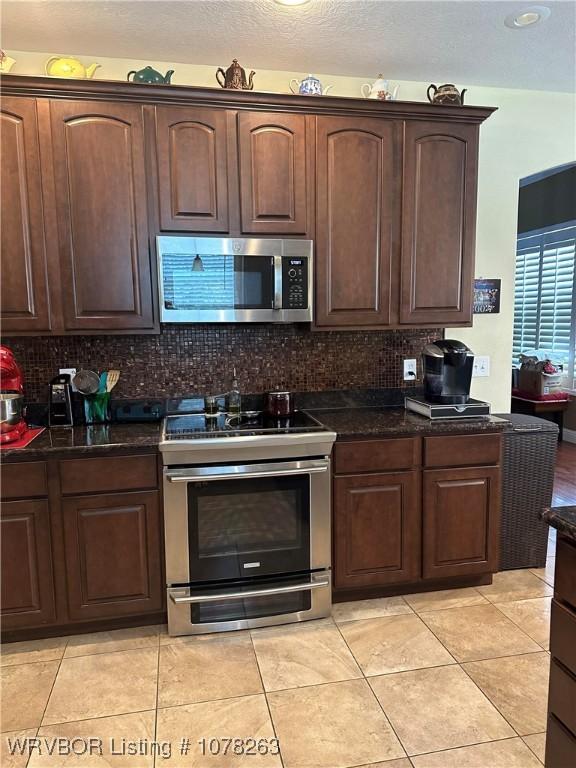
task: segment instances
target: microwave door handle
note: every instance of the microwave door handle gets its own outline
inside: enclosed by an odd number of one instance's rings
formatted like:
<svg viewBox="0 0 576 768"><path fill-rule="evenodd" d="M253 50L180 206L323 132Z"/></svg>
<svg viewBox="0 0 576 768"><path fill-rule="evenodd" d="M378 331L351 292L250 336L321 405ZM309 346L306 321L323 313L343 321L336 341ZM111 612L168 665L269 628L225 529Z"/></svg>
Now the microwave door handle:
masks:
<svg viewBox="0 0 576 768"><path fill-rule="evenodd" d="M195 475L172 473L168 472L166 475L167 480L172 483L189 482L202 482L226 480L237 479L252 479L268 477L275 477L302 474L322 473L328 470L328 466L318 467L293 469L281 471L264 471L240 473L228 473L199 475Z"/></svg>
<svg viewBox="0 0 576 768"><path fill-rule="evenodd" d="M274 255L273 257L273 310L280 310L283 308L282 301L282 256Z"/></svg>
<svg viewBox="0 0 576 768"><path fill-rule="evenodd" d="M330 581L328 577L324 577L310 582L305 582L282 587L278 587L249 590L238 592L221 593L216 595L201 595L181 596L173 594L170 590L170 599L176 604L203 603L245 599L285 594L290 593L307 591L313 589L329 586Z"/></svg>

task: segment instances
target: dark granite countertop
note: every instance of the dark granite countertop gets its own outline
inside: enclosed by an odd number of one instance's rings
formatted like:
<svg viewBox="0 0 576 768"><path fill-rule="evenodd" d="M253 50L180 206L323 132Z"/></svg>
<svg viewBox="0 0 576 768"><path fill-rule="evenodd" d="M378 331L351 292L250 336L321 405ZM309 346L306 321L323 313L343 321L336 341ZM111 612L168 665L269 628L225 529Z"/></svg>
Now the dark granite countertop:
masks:
<svg viewBox="0 0 576 768"><path fill-rule="evenodd" d="M326 409L319 410L307 409L309 413L324 425L337 433L339 439L359 439L413 435L464 434L483 432L499 432L506 429L508 422L495 416L470 419L433 421L417 414L406 411L403 407L354 407L350 408Z"/></svg>
<svg viewBox="0 0 576 768"><path fill-rule="evenodd" d="M553 527L557 529L560 533L576 542L576 506L562 506L545 509L541 516L544 521Z"/></svg>
<svg viewBox="0 0 576 768"><path fill-rule="evenodd" d="M130 454L151 452L158 449L160 434L160 423L147 423L145 424L117 424L73 427L73 428L62 427L47 429L26 447L18 449L4 448L0 455L2 462L43 460L53 458L65 458L73 454L106 455L110 453L118 454L123 453Z"/></svg>

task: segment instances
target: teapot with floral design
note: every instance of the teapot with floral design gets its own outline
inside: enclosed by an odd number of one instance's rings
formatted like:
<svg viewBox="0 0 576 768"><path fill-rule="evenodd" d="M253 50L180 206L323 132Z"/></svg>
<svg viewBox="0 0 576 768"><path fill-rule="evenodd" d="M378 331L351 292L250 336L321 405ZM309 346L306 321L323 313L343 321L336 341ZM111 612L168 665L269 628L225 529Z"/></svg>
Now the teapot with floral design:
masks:
<svg viewBox="0 0 576 768"><path fill-rule="evenodd" d="M361 93L364 98L384 100L396 100L399 89L399 85L396 85L391 91L390 89L388 80L383 78L383 74L378 74L377 80L371 84L366 83L361 86Z"/></svg>

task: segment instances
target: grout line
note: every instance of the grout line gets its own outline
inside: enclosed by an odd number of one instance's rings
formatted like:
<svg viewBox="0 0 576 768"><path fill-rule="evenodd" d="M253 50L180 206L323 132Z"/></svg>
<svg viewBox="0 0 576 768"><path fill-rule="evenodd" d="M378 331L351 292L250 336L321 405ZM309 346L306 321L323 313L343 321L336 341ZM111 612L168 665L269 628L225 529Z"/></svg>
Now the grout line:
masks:
<svg viewBox="0 0 576 768"><path fill-rule="evenodd" d="M362 679L366 682L371 693L377 704L381 710L385 718L406 756L408 756L407 749L393 725L382 704L376 695L369 681L353 652L341 630L338 625L336 625L345 644L358 666L363 677ZM409 615L408 613L403 615Z"/></svg>
<svg viewBox="0 0 576 768"><path fill-rule="evenodd" d="M268 713L274 736L278 741L279 750L278 755L282 768L284 767L284 763L282 755L282 745L278 737L268 698L256 650L251 630L248 630L248 634L250 638L251 645L254 655L260 679Z"/></svg>
<svg viewBox="0 0 576 768"><path fill-rule="evenodd" d="M156 702L154 712L154 741L156 742L158 737L157 733L158 725L158 711L159 689L159 680L160 658L161 651L160 640L160 631L158 631L157 640L158 640L157 655L157 663L156 686ZM157 749L153 749L153 757L152 768L156 768Z"/></svg>
<svg viewBox="0 0 576 768"><path fill-rule="evenodd" d="M544 764L540 758L532 748L531 746L524 740L530 736L537 735L544 735L545 739L545 743L546 741L546 731L543 732L541 731L534 734L529 734L525 736L521 737L523 742L527 747L535 756L542 765Z"/></svg>
<svg viewBox="0 0 576 768"><path fill-rule="evenodd" d="M476 742L472 744L468 744L455 747L450 747L446 749L430 751L428 752L419 753L409 756L413 758L419 757L457 750L458 749L464 749L470 747L481 746L486 744L499 743L515 740L519 740L523 742L523 738L517 735L514 735L498 739L493 739L486 741ZM489 768L504 768L501 766L495 767L494 765ZM529 749L528 745L524 745ZM368 764L368 768L369 768L370 764Z"/></svg>
<svg viewBox="0 0 576 768"><path fill-rule="evenodd" d="M39 728L48 728L71 725L71 724L83 722L90 722L94 720L100 720L108 718L124 717L124 716L149 712L153 712L153 709L146 709L142 710L134 710L123 712L110 713L93 717L84 717L79 719L73 720L59 721L55 723L49 723L39 726Z"/></svg>

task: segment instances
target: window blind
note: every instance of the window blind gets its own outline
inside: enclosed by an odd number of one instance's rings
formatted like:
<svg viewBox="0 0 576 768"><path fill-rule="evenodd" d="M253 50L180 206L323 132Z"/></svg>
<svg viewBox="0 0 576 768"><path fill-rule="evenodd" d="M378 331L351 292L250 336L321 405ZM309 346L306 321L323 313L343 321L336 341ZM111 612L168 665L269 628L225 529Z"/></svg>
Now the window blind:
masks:
<svg viewBox="0 0 576 768"><path fill-rule="evenodd" d="M562 362L574 377L575 371L576 321L575 260L576 244L576 226L571 225L518 237L515 278L513 354L513 362L518 364L520 354L529 349L539 349L551 352L557 362Z"/></svg>

